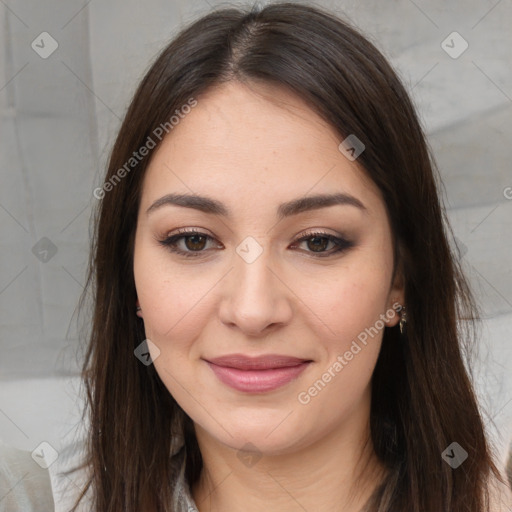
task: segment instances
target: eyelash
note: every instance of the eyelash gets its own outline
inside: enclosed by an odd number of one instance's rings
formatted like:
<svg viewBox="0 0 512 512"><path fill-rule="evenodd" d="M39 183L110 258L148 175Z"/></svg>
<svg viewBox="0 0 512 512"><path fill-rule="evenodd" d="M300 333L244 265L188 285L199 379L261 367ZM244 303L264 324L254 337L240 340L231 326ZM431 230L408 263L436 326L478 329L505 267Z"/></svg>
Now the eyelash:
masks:
<svg viewBox="0 0 512 512"><path fill-rule="evenodd" d="M314 257L325 258L341 252L343 252L353 247L353 243L345 239L337 237L328 233L315 231L311 232L308 232L303 236L295 241L294 244L297 244L313 238L326 238L337 246L332 250L323 252L305 251L314 255ZM158 243L165 247L172 252L187 257L199 257L206 252L205 250L193 251L185 251L176 248L177 242L182 239L194 236L206 237L208 239L213 239L213 237L199 231L193 230L180 230L179 232L164 239L159 239Z"/></svg>

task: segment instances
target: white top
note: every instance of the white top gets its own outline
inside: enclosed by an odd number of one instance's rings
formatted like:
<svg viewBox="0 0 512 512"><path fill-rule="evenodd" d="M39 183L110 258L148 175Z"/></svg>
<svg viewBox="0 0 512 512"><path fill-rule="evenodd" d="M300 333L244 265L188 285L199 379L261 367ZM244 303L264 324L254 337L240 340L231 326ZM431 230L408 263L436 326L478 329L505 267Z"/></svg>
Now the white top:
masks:
<svg viewBox="0 0 512 512"><path fill-rule="evenodd" d="M0 440L0 512L70 512L86 483L86 476L83 470L74 471L67 476L62 473L76 466L81 462L85 444L83 440L71 443L59 450L58 457L46 469L47 462L27 451L11 447ZM198 512L184 475L186 458L186 452L183 444L176 448L171 458L180 468L179 476L173 497L173 509L177 512ZM76 512L91 512L92 508L91 504L92 489L90 488L78 507Z"/></svg>
<svg viewBox="0 0 512 512"><path fill-rule="evenodd" d="M54 503L50 478L48 470L42 468L34 462L30 452L13 448L0 441L0 512L45 512L54 510Z"/></svg>

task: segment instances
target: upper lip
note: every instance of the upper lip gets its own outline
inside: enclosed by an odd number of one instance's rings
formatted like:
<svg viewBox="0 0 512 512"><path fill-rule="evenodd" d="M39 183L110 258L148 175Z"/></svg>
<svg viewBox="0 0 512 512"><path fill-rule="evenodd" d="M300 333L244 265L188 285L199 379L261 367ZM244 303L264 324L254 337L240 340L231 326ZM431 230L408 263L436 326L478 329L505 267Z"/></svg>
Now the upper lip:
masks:
<svg viewBox="0 0 512 512"><path fill-rule="evenodd" d="M242 354L232 354L219 357L206 359L206 361L219 366L228 367L243 370L262 370L295 366L302 363L311 361L312 360L283 355L269 354L256 357L253 357Z"/></svg>

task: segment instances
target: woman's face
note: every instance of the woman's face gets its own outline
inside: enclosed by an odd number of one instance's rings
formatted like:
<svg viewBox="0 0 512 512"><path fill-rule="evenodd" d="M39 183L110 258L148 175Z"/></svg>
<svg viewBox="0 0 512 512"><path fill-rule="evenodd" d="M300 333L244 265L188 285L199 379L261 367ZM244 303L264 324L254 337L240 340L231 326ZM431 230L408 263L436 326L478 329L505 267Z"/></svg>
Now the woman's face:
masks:
<svg viewBox="0 0 512 512"><path fill-rule="evenodd" d="M299 99L282 89L229 82L198 98L197 105L175 125L154 154L144 179L135 241L134 270L136 287L147 338L160 350L152 350L155 368L166 387L203 434L238 450L249 442L263 453L276 454L301 449L328 436L360 432L369 419L370 380L379 352L384 326L394 326L399 319L392 304L403 303L402 289L392 283L393 251L389 221L380 192L358 165L339 152L340 137ZM314 196L342 194L340 203L309 202ZM196 195L206 199L184 199Z"/></svg>

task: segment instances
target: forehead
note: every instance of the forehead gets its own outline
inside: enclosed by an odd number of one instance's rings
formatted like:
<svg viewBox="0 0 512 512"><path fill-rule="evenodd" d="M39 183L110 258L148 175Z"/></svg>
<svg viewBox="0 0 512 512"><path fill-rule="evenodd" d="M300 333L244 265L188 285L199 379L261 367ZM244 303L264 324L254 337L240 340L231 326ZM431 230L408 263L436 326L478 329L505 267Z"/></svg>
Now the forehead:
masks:
<svg viewBox="0 0 512 512"><path fill-rule="evenodd" d="M273 199L280 202L310 193L344 192L358 197L372 209L372 203L381 201L380 192L361 166L348 160L338 149L342 137L301 99L286 89L266 84L242 84L238 82L229 82L209 90L197 99L197 105L178 122L163 140L153 156L144 180L142 206L169 192L198 193L224 197L227 204L235 198L244 198L244 205L257 201L261 204Z"/></svg>

